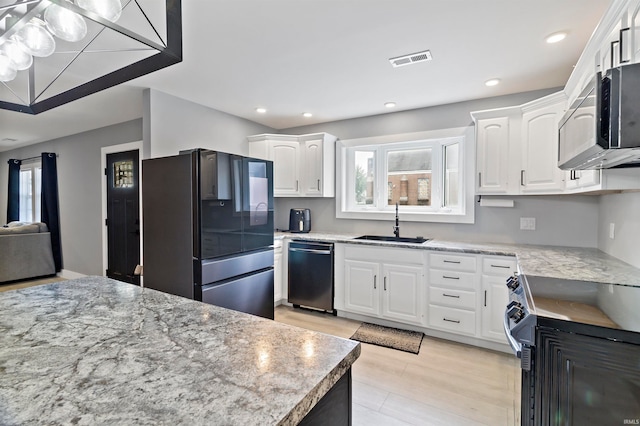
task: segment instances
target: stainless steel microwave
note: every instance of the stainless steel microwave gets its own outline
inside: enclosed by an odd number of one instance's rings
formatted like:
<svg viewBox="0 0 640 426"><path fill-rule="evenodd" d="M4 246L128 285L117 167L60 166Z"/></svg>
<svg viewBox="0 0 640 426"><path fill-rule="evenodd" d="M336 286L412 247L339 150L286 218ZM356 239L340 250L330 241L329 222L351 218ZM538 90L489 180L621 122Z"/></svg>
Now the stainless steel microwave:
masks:
<svg viewBox="0 0 640 426"><path fill-rule="evenodd" d="M558 167L567 170L640 166L640 64L631 64L610 69L604 76L599 73L590 81L570 107L559 123Z"/></svg>

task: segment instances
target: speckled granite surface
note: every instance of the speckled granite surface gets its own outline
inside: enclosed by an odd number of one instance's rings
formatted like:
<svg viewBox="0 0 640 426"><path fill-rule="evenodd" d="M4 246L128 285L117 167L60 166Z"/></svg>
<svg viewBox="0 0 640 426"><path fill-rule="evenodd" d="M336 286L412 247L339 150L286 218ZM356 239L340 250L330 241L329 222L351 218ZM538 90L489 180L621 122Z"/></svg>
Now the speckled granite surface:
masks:
<svg viewBox="0 0 640 426"><path fill-rule="evenodd" d="M126 424L149 425L166 424L285 425L298 423L315 404L351 366L360 354L360 343L301 329L101 277L88 277L79 279L0 293L0 425L45 424Z"/></svg>
<svg viewBox="0 0 640 426"><path fill-rule="evenodd" d="M434 239L421 244L396 243L360 240L352 240L359 235L312 233L305 234L277 233L277 238L296 238L370 245L385 246L475 254L516 256L521 270L526 276L533 276L610 284L616 284L640 287L640 270L595 248L582 248L547 246L483 243L468 243Z"/></svg>

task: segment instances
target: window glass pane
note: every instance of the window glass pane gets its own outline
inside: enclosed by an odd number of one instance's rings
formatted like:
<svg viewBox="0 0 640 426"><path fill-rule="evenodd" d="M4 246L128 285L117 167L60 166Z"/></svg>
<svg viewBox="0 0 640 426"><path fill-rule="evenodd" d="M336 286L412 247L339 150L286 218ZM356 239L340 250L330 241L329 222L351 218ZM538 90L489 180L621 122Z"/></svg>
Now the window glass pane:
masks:
<svg viewBox="0 0 640 426"><path fill-rule="evenodd" d="M432 183L432 150L429 148L425 149L394 151L387 152L387 205L393 205L397 202L402 205L419 206L430 206L432 197L431 191Z"/></svg>
<svg viewBox="0 0 640 426"><path fill-rule="evenodd" d="M369 205L374 203L375 185L375 156L374 152L366 151L355 151L354 155L355 163L355 199L356 205Z"/></svg>
<svg viewBox="0 0 640 426"><path fill-rule="evenodd" d="M445 165L444 188L444 207L459 207L459 201L459 144L453 144L444 147Z"/></svg>
<svg viewBox="0 0 640 426"><path fill-rule="evenodd" d="M20 170L20 192L19 209L20 211L19 216L19 220L25 222L31 222L33 219L33 215L32 180L32 176L31 169Z"/></svg>
<svg viewBox="0 0 640 426"><path fill-rule="evenodd" d="M34 178L33 182L34 204L35 208L34 215L34 222L41 222L41 193L42 171L42 167L38 166L34 168Z"/></svg>

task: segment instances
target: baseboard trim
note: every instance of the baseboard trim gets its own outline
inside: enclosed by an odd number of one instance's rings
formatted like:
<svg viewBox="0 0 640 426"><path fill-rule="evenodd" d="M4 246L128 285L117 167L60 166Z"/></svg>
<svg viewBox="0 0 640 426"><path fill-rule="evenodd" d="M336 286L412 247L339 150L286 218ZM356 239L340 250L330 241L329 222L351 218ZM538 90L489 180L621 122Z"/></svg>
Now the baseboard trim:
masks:
<svg viewBox="0 0 640 426"><path fill-rule="evenodd" d="M73 279L86 277L88 275L78 273L73 271L63 269L56 275L62 278L69 279Z"/></svg>

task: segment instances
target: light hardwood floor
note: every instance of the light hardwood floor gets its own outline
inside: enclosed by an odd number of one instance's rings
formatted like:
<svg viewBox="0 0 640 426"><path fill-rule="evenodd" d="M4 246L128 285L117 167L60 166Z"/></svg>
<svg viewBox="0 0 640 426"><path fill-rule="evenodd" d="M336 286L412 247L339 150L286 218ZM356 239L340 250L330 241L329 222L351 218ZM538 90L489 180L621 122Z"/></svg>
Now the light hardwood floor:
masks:
<svg viewBox="0 0 640 426"><path fill-rule="evenodd" d="M511 426L519 424L520 372L517 360L514 356L425 336L418 355L362 343L362 353L353 368L353 408L354 426L397 425L472 425ZM275 311L276 321L345 338L349 338L359 326L360 322L321 313L278 306Z"/></svg>
<svg viewBox="0 0 640 426"><path fill-rule="evenodd" d="M471 425L512 426L520 424L520 373L517 360L513 355L491 351L426 336L417 355L363 343L360 357L353 366L353 426L433 425L444 426ZM312 311L296 309L286 306L278 306L275 311L275 321L348 339L359 328L360 322ZM11 290L63 280L57 277L0 285L0 291Z"/></svg>

